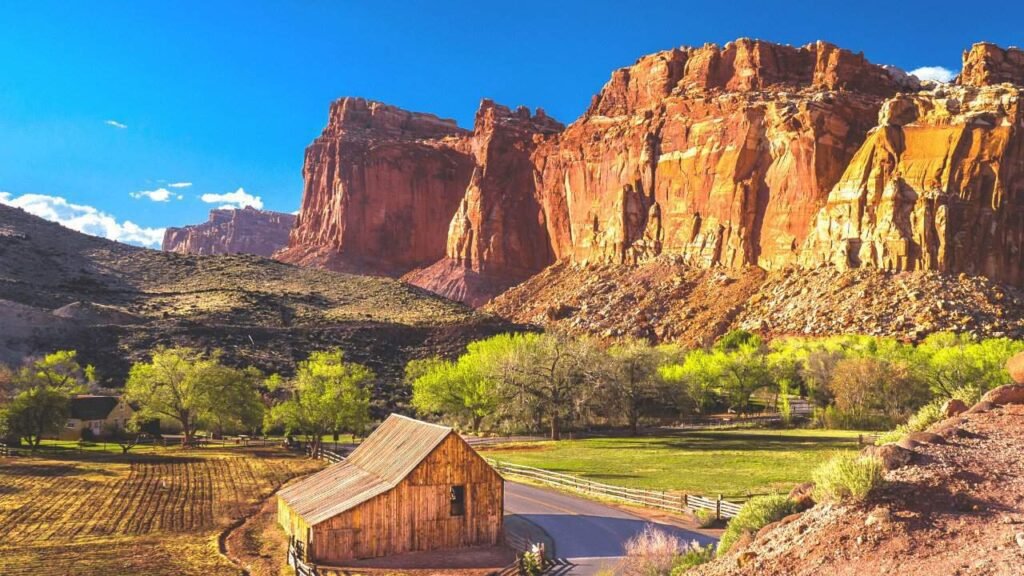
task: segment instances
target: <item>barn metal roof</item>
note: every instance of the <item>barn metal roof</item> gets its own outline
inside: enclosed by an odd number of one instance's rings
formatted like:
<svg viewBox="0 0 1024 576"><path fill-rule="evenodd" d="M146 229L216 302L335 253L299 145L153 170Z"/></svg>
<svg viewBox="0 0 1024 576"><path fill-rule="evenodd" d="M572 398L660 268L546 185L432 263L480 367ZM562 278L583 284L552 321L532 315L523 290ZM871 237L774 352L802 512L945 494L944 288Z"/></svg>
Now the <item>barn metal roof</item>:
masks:
<svg viewBox="0 0 1024 576"><path fill-rule="evenodd" d="M394 488L452 432L451 428L420 421L393 413L342 462L333 465L280 491L279 496L311 526L333 517Z"/></svg>

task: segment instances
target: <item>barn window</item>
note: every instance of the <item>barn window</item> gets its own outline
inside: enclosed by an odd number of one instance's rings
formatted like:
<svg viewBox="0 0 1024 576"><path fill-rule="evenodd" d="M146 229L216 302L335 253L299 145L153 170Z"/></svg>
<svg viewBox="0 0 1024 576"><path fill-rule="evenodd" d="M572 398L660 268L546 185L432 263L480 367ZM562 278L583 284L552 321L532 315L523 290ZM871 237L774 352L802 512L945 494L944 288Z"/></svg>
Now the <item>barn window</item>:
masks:
<svg viewBox="0 0 1024 576"><path fill-rule="evenodd" d="M465 516L465 485L455 485L451 487L451 497L450 516Z"/></svg>

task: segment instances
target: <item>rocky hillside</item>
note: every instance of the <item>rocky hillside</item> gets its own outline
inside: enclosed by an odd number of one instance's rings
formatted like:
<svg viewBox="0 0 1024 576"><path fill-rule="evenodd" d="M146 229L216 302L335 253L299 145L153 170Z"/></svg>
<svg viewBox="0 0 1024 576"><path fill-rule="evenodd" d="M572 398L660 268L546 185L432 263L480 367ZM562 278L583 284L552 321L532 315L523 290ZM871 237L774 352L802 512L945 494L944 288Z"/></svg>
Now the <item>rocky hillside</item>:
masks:
<svg viewBox="0 0 1024 576"><path fill-rule="evenodd" d="M743 39L725 45L675 49L646 56L613 74L584 115L564 129L540 111L511 110L484 100L471 133L449 121L352 98L333 104L327 129L307 150L302 211L283 258L289 261L391 274L456 299L478 304L550 266L636 265L669 257L693 269L722 268L729 276L755 266L765 271L831 268L972 275L1016 286L1024 285L1024 222L1019 217L1024 190L1024 117L1019 101L1024 82L1024 52L980 43L964 53L964 73L951 85L930 84L822 41L799 48Z"/></svg>
<svg viewBox="0 0 1024 576"><path fill-rule="evenodd" d="M197 256L141 249L81 234L7 206L0 208L0 362L16 362L25 356L65 348L78 349L86 361L96 364L109 385L119 386L131 361L142 358L156 345L180 345L223 349L228 361L286 373L312 350L342 347L350 357L373 367L380 374L381 401L393 401L405 361L416 356L459 353L468 341L511 328L507 324L399 281L300 268L251 255Z"/></svg>
<svg viewBox="0 0 1024 576"><path fill-rule="evenodd" d="M894 574L905 576L962 575L1008 576L1020 574L1024 561L1024 476L1020 470L1024 451L1024 386L1016 385L993 390L978 405L933 426L928 432L915 433L877 453L885 455L887 483L861 505L820 505L763 528L751 542L739 542L725 557L687 573L696 576L784 576Z"/></svg>
<svg viewBox="0 0 1024 576"><path fill-rule="evenodd" d="M208 221L200 224L166 229L162 245L164 251L192 254L208 255L223 254L251 254L268 257L287 245L289 233L295 222L295 215L246 207L242 209L215 209L210 211Z"/></svg>
<svg viewBox="0 0 1024 576"><path fill-rule="evenodd" d="M984 336L1024 337L1024 291L979 276L941 274L933 271L894 272L870 268L839 269L827 266L808 270L792 266L768 272L758 267L732 268L698 268L683 263L679 257L664 256L633 266L605 264L556 264L487 303L482 309L520 323L533 324L578 334L590 334L605 338L632 336L657 341L673 341L688 346L706 346L730 329L742 328L770 336L822 336L842 334L890 335L914 342L933 332L950 330Z"/></svg>

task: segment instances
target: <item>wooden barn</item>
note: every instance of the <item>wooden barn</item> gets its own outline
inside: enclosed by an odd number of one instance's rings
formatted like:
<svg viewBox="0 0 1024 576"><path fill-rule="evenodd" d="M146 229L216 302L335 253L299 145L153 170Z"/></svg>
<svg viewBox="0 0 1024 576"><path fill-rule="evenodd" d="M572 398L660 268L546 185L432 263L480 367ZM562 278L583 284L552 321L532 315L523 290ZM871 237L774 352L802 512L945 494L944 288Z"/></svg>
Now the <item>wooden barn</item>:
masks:
<svg viewBox="0 0 1024 576"><path fill-rule="evenodd" d="M497 544L501 538L503 517L503 478L452 429L392 414L345 460L281 490L278 501L278 520L305 561L316 564L341 565L348 561L411 552Z"/></svg>

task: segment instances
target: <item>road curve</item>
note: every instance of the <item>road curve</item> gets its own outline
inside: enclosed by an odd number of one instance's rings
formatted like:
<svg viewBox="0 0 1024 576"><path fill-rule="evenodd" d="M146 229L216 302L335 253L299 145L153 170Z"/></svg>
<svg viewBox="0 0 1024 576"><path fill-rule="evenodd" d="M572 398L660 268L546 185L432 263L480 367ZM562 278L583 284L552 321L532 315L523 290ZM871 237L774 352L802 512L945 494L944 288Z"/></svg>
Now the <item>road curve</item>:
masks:
<svg viewBox="0 0 1024 576"><path fill-rule="evenodd" d="M624 554L624 546L627 540L644 529L651 521L607 505L555 491L506 481L505 488L505 513L519 515L545 530L555 543L555 555L570 565L567 570L559 574L590 575L595 573L603 567L614 567ZM696 540L702 544L715 542L714 538L671 525L657 524L659 528L688 540Z"/></svg>

